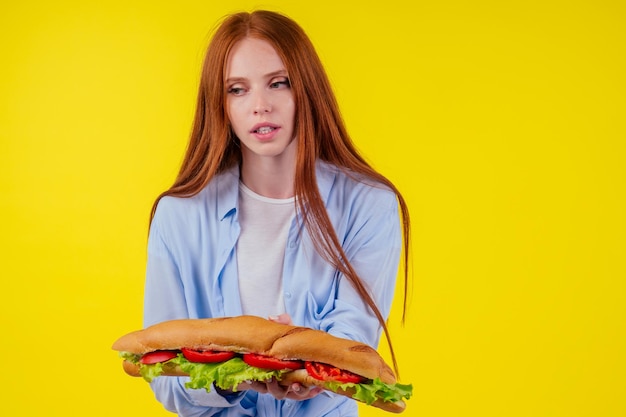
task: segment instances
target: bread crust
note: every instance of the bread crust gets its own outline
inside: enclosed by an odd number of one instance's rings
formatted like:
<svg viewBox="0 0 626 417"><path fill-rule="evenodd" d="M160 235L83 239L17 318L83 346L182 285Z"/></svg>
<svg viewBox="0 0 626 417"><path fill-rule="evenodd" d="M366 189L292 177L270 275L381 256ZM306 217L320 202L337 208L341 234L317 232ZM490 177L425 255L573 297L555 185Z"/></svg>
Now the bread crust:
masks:
<svg viewBox="0 0 626 417"><path fill-rule="evenodd" d="M158 350L175 350L183 347L201 350L233 351L240 353L255 353L285 359L322 362L354 373L369 379L379 378L383 383L394 384L396 380L395 374L374 348L365 344L351 340L337 337L325 332L304 327L281 324L255 316L230 317L201 319L182 319L163 322L122 336L111 346L114 350L139 354L143 354Z"/></svg>
<svg viewBox="0 0 626 417"><path fill-rule="evenodd" d="M126 334L117 340L112 346L113 350L142 354L158 350L171 350L183 347L197 349L259 353L268 351L276 339L280 337L288 330L282 325L256 316L240 316L204 319L181 319L162 322L143 329Z"/></svg>

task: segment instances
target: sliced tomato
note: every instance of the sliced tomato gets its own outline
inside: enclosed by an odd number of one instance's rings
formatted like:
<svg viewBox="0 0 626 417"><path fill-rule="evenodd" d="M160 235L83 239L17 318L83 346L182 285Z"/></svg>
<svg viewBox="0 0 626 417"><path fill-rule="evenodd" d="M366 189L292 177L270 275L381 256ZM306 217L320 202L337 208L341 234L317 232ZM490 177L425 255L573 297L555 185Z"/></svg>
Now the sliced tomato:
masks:
<svg viewBox="0 0 626 417"><path fill-rule="evenodd" d="M215 363L224 362L236 356L236 352L222 351L210 351L212 350L205 351L195 350L187 348L182 348L182 353L185 358L191 362L202 363Z"/></svg>
<svg viewBox="0 0 626 417"><path fill-rule="evenodd" d="M275 358L257 354L248 353L243 355L243 359L248 365L263 369L279 370L292 369L292 370L304 368L304 362L297 360L283 360Z"/></svg>
<svg viewBox="0 0 626 417"><path fill-rule="evenodd" d="M178 353L177 351L166 350L157 351L151 352L144 354L140 360L141 364L153 364L167 361L176 357Z"/></svg>
<svg viewBox="0 0 626 417"><path fill-rule="evenodd" d="M311 376L316 379L324 381L334 381L344 383L361 383L367 379L351 372L329 365L317 362L307 361L305 364L305 368L309 374Z"/></svg>

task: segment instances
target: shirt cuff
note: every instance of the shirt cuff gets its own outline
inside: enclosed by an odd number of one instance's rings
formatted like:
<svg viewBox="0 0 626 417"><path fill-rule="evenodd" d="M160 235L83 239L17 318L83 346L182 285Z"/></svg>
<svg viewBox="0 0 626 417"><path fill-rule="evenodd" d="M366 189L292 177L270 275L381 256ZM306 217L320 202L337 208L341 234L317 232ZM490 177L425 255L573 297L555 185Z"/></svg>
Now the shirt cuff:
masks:
<svg viewBox="0 0 626 417"><path fill-rule="evenodd" d="M231 405L237 403L239 400L246 393L243 391L236 392L229 390L224 390L218 387L213 382L213 389Z"/></svg>

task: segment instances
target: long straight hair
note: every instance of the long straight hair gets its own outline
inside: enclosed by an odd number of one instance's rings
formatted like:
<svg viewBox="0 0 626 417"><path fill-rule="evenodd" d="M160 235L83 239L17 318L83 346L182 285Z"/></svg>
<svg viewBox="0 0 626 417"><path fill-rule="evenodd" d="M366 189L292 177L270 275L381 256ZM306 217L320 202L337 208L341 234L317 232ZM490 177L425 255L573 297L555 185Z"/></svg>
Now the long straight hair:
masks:
<svg viewBox="0 0 626 417"><path fill-rule="evenodd" d="M191 197L200 192L214 176L241 162L241 153L234 133L230 127L226 111L225 67L231 48L246 36L264 40L273 46L286 67L296 105L295 132L297 143L297 158L294 189L298 211L318 253L348 279L376 317L385 333L396 372L398 368L387 325L372 296L350 263L336 234L317 186L315 166L318 159L329 162L355 177L365 177L389 188L396 194L401 212L403 239L404 293L402 323L406 319L408 285L410 220L407 206L400 192L390 181L371 167L357 151L344 125L335 96L326 73L313 45L301 27L288 17L272 11L258 10L251 13L242 12L226 17L216 30L209 44L202 69L196 108L190 139L182 165L174 184L157 198L152 208L150 220L153 218L159 201L164 196Z"/></svg>

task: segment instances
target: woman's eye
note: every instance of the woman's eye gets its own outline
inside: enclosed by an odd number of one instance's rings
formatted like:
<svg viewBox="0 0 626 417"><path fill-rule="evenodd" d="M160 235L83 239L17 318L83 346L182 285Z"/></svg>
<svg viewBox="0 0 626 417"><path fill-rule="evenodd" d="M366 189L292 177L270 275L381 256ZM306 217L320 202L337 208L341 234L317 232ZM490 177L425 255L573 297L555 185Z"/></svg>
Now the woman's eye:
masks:
<svg viewBox="0 0 626 417"><path fill-rule="evenodd" d="M240 87L232 87L227 90L228 94L239 95L240 95L244 93L244 89Z"/></svg>
<svg viewBox="0 0 626 417"><path fill-rule="evenodd" d="M277 88L286 87L290 87L290 84L288 79L280 79L282 80L273 81L270 85L271 88Z"/></svg>

